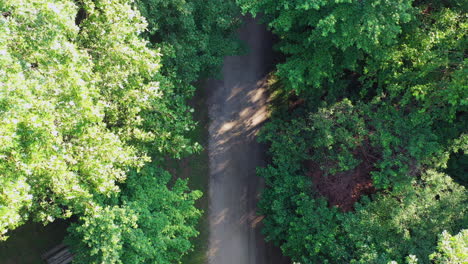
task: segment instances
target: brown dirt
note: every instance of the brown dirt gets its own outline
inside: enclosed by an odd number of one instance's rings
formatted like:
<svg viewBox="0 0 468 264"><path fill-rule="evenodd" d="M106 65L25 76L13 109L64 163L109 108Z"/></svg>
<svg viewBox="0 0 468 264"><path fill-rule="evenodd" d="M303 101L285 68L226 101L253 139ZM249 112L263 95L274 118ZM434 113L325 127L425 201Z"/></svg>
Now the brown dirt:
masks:
<svg viewBox="0 0 468 264"><path fill-rule="evenodd" d="M306 162L306 167L308 171L308 176L311 177L316 191L320 195L328 199L329 207L336 206L345 212L354 210L354 204L364 195L369 195L375 193L376 189L373 185L370 172L376 169L372 165L372 161L365 160L358 165L355 169L331 175L327 175L319 168L318 164L311 161Z"/></svg>

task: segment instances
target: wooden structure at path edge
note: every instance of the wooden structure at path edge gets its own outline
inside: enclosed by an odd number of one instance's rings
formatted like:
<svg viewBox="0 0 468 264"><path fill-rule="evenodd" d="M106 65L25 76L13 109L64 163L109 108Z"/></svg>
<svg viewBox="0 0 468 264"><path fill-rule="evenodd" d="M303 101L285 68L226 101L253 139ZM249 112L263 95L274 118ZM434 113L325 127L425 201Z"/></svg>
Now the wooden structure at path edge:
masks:
<svg viewBox="0 0 468 264"><path fill-rule="evenodd" d="M72 254L67 246L63 244L61 244L56 246L42 255L41 258L46 261L47 264L69 264L72 262L73 258L74 255Z"/></svg>

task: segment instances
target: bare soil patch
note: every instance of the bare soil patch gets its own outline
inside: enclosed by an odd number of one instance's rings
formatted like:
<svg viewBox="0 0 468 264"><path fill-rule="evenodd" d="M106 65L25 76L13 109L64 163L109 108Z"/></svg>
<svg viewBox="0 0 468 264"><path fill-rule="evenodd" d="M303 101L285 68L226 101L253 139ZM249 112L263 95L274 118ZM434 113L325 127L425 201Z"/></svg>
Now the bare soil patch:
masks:
<svg viewBox="0 0 468 264"><path fill-rule="evenodd" d="M326 175L317 164L311 161L306 161L307 175L312 179L314 187L317 193L327 199L330 207L336 206L345 212L354 210L354 204L364 195L370 195L376 192L370 173L375 169L372 161L364 160L355 168L351 170L334 174L335 175Z"/></svg>

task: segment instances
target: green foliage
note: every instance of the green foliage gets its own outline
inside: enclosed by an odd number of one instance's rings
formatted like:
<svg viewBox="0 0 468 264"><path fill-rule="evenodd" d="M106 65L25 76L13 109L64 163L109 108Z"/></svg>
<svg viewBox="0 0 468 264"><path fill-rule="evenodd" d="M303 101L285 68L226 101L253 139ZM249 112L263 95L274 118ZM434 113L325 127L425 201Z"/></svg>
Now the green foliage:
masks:
<svg viewBox="0 0 468 264"><path fill-rule="evenodd" d="M435 126L446 126L455 127L454 121L462 121L457 116L457 112L466 110L468 103L466 96L468 89L466 81L466 60L464 56L464 51L467 44L466 31L467 24L466 17L455 8L440 7L440 9L431 9L431 5L418 7L424 10L424 8L431 10L429 14L422 13L418 15L418 21L407 27L401 36L398 44L392 48L390 59L384 63L368 63L363 72L366 76L363 76L364 87L367 92L370 85L378 85L377 93L387 94L386 100L409 112L419 112L426 120L420 122L435 122Z"/></svg>
<svg viewBox="0 0 468 264"><path fill-rule="evenodd" d="M307 133L310 137L309 141L314 150L310 159L321 164L321 169L333 174L342 171L346 171L354 168L361 162L354 157L353 151L360 147L365 148L364 143L365 135L368 134L362 114L358 107L354 107L349 100L344 100L328 108L320 108L317 112L310 115L306 123L311 125L306 129Z"/></svg>
<svg viewBox="0 0 468 264"><path fill-rule="evenodd" d="M255 14L262 13L264 21L266 21L273 32L281 37L278 47L288 58L285 62L278 66L278 75L285 80L287 87L301 92L311 85L319 90L324 83L332 82L342 76L344 69L355 71L359 68L358 62L368 57L377 60L388 58L388 54L386 48L396 43L397 36L402 30L402 25L412 20L415 12L411 0L357 1L348 0L342 1L327 1L323 0L309 1L296 1L282 0L278 1L266 0L257 1L237 0L244 12Z"/></svg>
<svg viewBox="0 0 468 264"><path fill-rule="evenodd" d="M190 192L185 181L178 179L171 189L166 186L171 178L169 173L153 166L147 166L139 173L135 172L131 173L126 183L127 185L117 205L108 205L80 218L79 223L72 226L68 243L72 245L77 253L75 263L160 263L179 263L183 255L190 250L192 246L189 239L199 234L194 228L200 216L201 212L194 207L194 203L201 195L199 191Z"/></svg>
<svg viewBox="0 0 468 264"><path fill-rule="evenodd" d="M437 252L435 252L430 256L434 263L439 264L460 264L465 263L468 258L468 254L467 250L468 246L468 229L463 229L456 235L452 236L446 230L440 235L438 244L437 248Z"/></svg>
<svg viewBox="0 0 468 264"><path fill-rule="evenodd" d="M270 142L273 164L258 170L259 175L265 178L267 186L260 202L261 213L266 215L264 230L268 239L280 245L284 253L300 263L385 263L395 260L404 264L405 256L414 255L422 263L429 263L428 255L434 250L437 235L444 230L458 231L468 224L466 204L468 203L466 190L446 175L435 171L427 171L419 178L409 177L395 173L397 177L405 180L399 184L399 188L388 189L355 205L356 209L354 213L339 212L337 208L329 208L325 199L318 197L311 187L313 183L306 175L304 161L313 159L312 155L303 155L310 149L319 149L314 145L325 140L312 130L315 124L323 124L321 120L306 121L300 118L289 121L274 119L266 125L262 133L262 140ZM329 130L329 137L334 138L338 130ZM321 161L328 161L326 156ZM345 101L340 106L347 105Z"/></svg>
<svg viewBox="0 0 468 264"><path fill-rule="evenodd" d="M191 84L206 77L213 77L218 73L223 61L224 56L231 55L239 51L240 44L235 37L236 30L240 22L238 16L238 9L233 1L199 0L178 0L174 1L160 0L136 0L134 6L140 10L148 23L148 27L141 35L151 42L151 46L162 52L162 65L159 77L160 81L154 88L159 89L160 98L149 102L154 109L145 112L141 122L135 122L120 130L130 131L135 130L139 140L143 142L146 151L154 154L167 153L179 158L184 155L196 152L201 148L198 143L193 144L186 139L185 134L175 133L173 131L183 131L187 132L194 129L191 113L195 110L186 105L186 101L192 97L195 89ZM122 102L122 98L118 98L116 102ZM148 132L148 128L155 129ZM128 113L124 112L125 119Z"/></svg>
<svg viewBox="0 0 468 264"><path fill-rule="evenodd" d="M186 105L187 94L181 93L172 77L161 73L161 51L153 48L141 36L146 29L146 22L129 0L102 0L62 1L49 0L15 1L0 1L0 229L0 239L5 239L7 232L30 219L47 223L59 218L68 218L74 215L80 220L70 230L70 243L76 251L76 263L176 263L192 248L189 239L199 234L194 228L201 213L193 204L202 195L198 191L190 192L185 181L179 180L170 185L171 176L157 167L165 157L177 157L199 150L199 145L193 143L185 136L194 126L191 116L192 109Z"/></svg>
<svg viewBox="0 0 468 264"><path fill-rule="evenodd" d="M142 138L136 138L144 142L147 152L157 151L171 154L178 158L185 154L189 154L200 150L200 146L189 142L184 136L172 131L191 131L194 127L191 114L194 110L186 105L186 101L193 96L194 88L191 84L206 77L213 77L218 73L223 61L224 56L231 55L239 51L239 43L235 37L235 33L239 23L237 7L233 1L179 0L175 1L159 0L138 0L134 3L148 23L148 27L142 34L150 43L162 53L162 62L164 66L160 72L161 83L155 88L164 87L160 94L164 95L162 100L156 100L149 103L154 106L159 106L151 111L147 111L142 118L143 123L129 124L127 131L135 130ZM142 128L154 128L154 131L138 131ZM121 98L115 101L121 102Z"/></svg>
<svg viewBox="0 0 468 264"><path fill-rule="evenodd" d="M144 20L134 8L124 1L83 1L81 7L85 15L79 26L80 32L78 40L94 60L94 71L102 74L94 77L94 81L100 89L102 102L106 107L105 121L108 127L124 140L137 146L142 153L161 154L168 154L176 157L196 151L199 147L192 145L183 134L192 129L194 125L190 115L191 109L185 105L185 97L175 94L175 86L159 73L160 63L160 55L157 50L147 48L148 43L140 38L140 34L147 28Z"/></svg>
<svg viewBox="0 0 468 264"><path fill-rule="evenodd" d="M450 178L463 169L450 164L449 175L440 172L446 168L451 153L466 152L467 102L468 89L466 81L466 17L462 1L275 1L269 0L251 1L237 0L244 12L259 14L278 37L278 49L285 54L285 61L278 65L277 72L283 84L283 93L302 98L306 102L296 109L279 109L263 130L261 139L270 145L272 164L258 173L266 179L267 186L260 202L262 213L266 215L264 231L268 239L280 245L284 253L300 263L430 263L429 255L435 250L437 234L445 230L454 233L467 226L467 194L465 188ZM341 212L334 208L329 208L324 197L320 197L311 178L311 162L317 164L328 175L342 172L343 177L354 177L352 169L361 163L368 164L376 194L365 196L356 204L353 212Z"/></svg>
<svg viewBox="0 0 468 264"><path fill-rule="evenodd" d="M281 246L282 250L296 262L305 264L321 262L326 263L336 263L347 260L348 244L340 242L343 237L340 226L342 222L337 208L328 208L326 200L322 198L314 199L315 195L311 188L312 184L311 180L303 175L305 172L302 165L304 160L310 159L311 155L306 154L310 148L310 144L316 144L322 139L312 140L315 134L308 121L300 118L294 119L289 122L277 118L266 124L261 135L261 140L271 143L270 151L273 159L273 164L265 168L258 169L258 174L265 178L266 188L263 193L259 205L262 214L266 216L264 223L264 231L267 240L270 240ZM336 260L327 262L327 258Z"/></svg>
<svg viewBox="0 0 468 264"><path fill-rule="evenodd" d="M369 113L369 121L367 126L376 130L369 136L374 153L378 153L379 158L376 164L377 170L372 172L375 185L380 188L403 188L409 185L412 178L417 175L422 167L427 166L433 166L437 163L445 163L445 147L441 144L440 139L432 129L431 124L430 116L423 113L415 112L411 112L407 114L397 108L386 103L380 103L372 107L378 108ZM442 166L440 164L435 167Z"/></svg>
<svg viewBox="0 0 468 264"><path fill-rule="evenodd" d="M429 263L429 255L434 251L436 238L444 230L457 231L464 227L468 224L467 203L467 191L461 186L455 183L446 175L433 171L428 171L418 180L413 183L414 187L403 193L394 191L377 195L372 202L366 201L361 205L357 205L356 212L348 216L343 224L346 235L352 242L356 263L386 263L393 260L404 264L404 256L415 255L421 263Z"/></svg>
<svg viewBox="0 0 468 264"><path fill-rule="evenodd" d="M89 215L81 217L79 224L73 224L70 228L71 235L68 242L73 245L79 245L73 249L76 254L73 261L76 263L124 263L120 260L125 241L123 237L128 234L133 230L137 228L137 215L129 207L107 206L105 207L97 207L92 211L88 212Z"/></svg>
<svg viewBox="0 0 468 264"><path fill-rule="evenodd" d="M0 214L0 233L5 234L8 229L12 229L31 217L44 222L49 222L58 217L69 217L72 212L82 212L88 206L92 206L92 197L96 194L107 195L118 190L116 182L123 180L128 166L140 166L141 162L133 148L126 145L118 136L107 129L104 121L106 108L99 95L99 87L92 78L100 76L101 72L92 70L93 61L87 51L75 41L78 37L79 29L73 24L77 8L71 1L56 2L46 1L23 2L13 1L1 1L0 10L9 14L0 17L0 51L2 55L0 59L0 120L1 148L0 168L1 173Z"/></svg>
<svg viewBox="0 0 468 264"><path fill-rule="evenodd" d="M291 160L311 160L319 164L321 169L328 173L334 174L341 171L346 171L352 169L361 162L355 158L353 152L359 147L364 147L364 139L367 131L363 117L362 112L358 107L354 107L349 100L344 100L328 108L324 107L319 109L305 118L295 118L285 125L286 120L278 119L266 124L261 135L261 141L266 142L271 142L270 151L276 154L272 157L276 163L280 163L286 166L291 170L296 170L300 165ZM289 160L278 160L283 158Z"/></svg>
<svg viewBox="0 0 468 264"><path fill-rule="evenodd" d="M190 92L188 85L205 77L216 75L223 61L224 56L232 55L240 49L235 33L240 21L238 17L238 8L232 0L225 1L209 0L138 0L137 5L149 23L148 30L145 34L154 45L161 48L163 55L163 73L180 86L178 90L181 95Z"/></svg>

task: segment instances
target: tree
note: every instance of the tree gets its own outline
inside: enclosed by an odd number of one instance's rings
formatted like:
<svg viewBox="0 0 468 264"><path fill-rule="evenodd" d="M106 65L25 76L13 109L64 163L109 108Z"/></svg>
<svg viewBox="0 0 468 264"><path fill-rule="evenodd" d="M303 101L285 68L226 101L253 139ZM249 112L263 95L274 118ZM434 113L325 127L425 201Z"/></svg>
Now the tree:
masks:
<svg viewBox="0 0 468 264"><path fill-rule="evenodd" d="M361 66L360 62L368 58L375 60L386 59L388 55L388 48L395 44L404 24L409 22L413 19L415 10L412 6L412 0L386 1L355 1L351 0L339 1L300 1L296 3L286 0L277 1L269 0L253 1L237 0L244 12L248 12L254 15L261 13L264 20L272 30L281 40L278 44L278 49L287 56L287 60L278 66L278 74L284 81L287 88L302 92L311 86L315 88L315 92L324 92L324 85L342 77L344 70L358 71Z"/></svg>
<svg viewBox="0 0 468 264"><path fill-rule="evenodd" d="M277 87L285 97L283 101L302 99L303 103L295 107L277 106L270 122L264 126L261 139L270 145L271 164L257 171L265 179L267 186L260 202L261 211L265 216L264 231L268 239L281 246L284 253L299 263L430 263L429 255L436 249L436 237L445 229L454 234L466 226L466 190L443 172L452 151L466 153L466 120L467 94L465 75L466 19L461 1L295 1L238 1L243 11L262 15L262 19L278 37L277 47L285 56L284 61L276 67L282 84ZM358 191L361 186L350 184L347 190L353 192L354 206L343 211L335 208L332 194L324 197L323 182L334 187L353 181L356 176L365 177L368 181L364 183L372 187L368 193ZM336 188L334 194L342 190Z"/></svg>
<svg viewBox="0 0 468 264"><path fill-rule="evenodd" d="M148 48L149 43L143 40L140 35L145 31L147 25L144 19L134 7L124 1L83 1L80 7L84 15L80 23L80 33L77 40L89 53L95 60L93 70L101 75L95 76L95 82L100 88L100 97L105 107L105 122L107 127L127 142L135 146L140 152L178 157L198 150L200 146L191 143L184 134L195 126L191 116L192 109L186 105L186 97L177 93L177 85L160 74L161 63L159 50Z"/></svg>
<svg viewBox="0 0 468 264"><path fill-rule="evenodd" d="M236 54L239 50L240 44L236 37L236 30L240 22L238 15L238 8L234 1L200 0L139 0L136 5L149 23L148 30L145 35L155 46L161 48L164 55L163 60L164 67L161 72L179 86L178 91L179 95L189 94L192 90L189 85L203 78L215 76L218 72L225 56Z"/></svg>
<svg viewBox="0 0 468 264"><path fill-rule="evenodd" d="M147 32L147 25L137 8L145 4L122 0L93 0L67 1L39 0L22 2L7 0L0 2L0 190L0 239L6 239L7 232L29 220L40 221L46 224L57 219L74 217L78 220L70 229L69 243L76 254L76 263L177 263L192 247L189 239L199 234L194 228L201 213L193 204L202 194L197 191L190 191L185 180L172 180L168 172L161 170L161 161L169 157L176 158L198 151L201 147L185 136L195 125L191 116L193 109L185 104L193 89L190 84L205 72L210 73L221 61L221 57L235 46L223 38L232 35L237 20L225 10L234 10L232 3L223 3L223 9L216 9L214 0L204 7L200 0L193 14L177 8L168 1L157 2L169 12L176 12L181 23L181 30L169 36L173 21L165 16L150 19L151 31ZM200 24L194 23L193 17L210 5L211 13ZM181 54L180 59L168 54L163 61L169 65L161 70L161 51L170 52L175 51ZM151 45L143 36L150 39L157 34L165 39ZM194 70L190 69L192 56L198 58ZM179 2L178 5L190 8L194 3ZM156 18L161 29L155 30ZM200 35L192 34L192 29L197 29ZM148 9L153 16L156 10ZM203 34L203 41L196 39Z"/></svg>
<svg viewBox="0 0 468 264"><path fill-rule="evenodd" d="M357 205L355 213L347 217L343 224L347 236L352 243L355 263L385 263L392 260L403 264L407 256L415 255L420 263L430 263L429 256L435 249L438 235L444 230L449 230L453 232L457 232L468 224L466 205L468 203L466 190L461 186L453 182L449 176L435 171L426 171L419 180L413 182L413 188L403 192L393 191L376 195L371 201L364 199L362 205Z"/></svg>
<svg viewBox="0 0 468 264"><path fill-rule="evenodd" d="M468 246L468 230L463 229L457 235L451 236L448 232L444 230L440 236L437 248L437 252L434 252L430 257L435 263L460 264L465 262L468 258L468 254L466 250Z"/></svg>
<svg viewBox="0 0 468 264"><path fill-rule="evenodd" d="M3 14L0 18L0 48L2 55L0 61L0 112L1 118L0 129L2 137L0 166L1 176L0 232L3 239L5 233L29 219L50 222L57 218L66 218L73 214L94 206L93 195L107 195L118 190L116 183L124 180L128 166L141 166L143 159L139 158L134 148L127 146L120 137L108 129L104 121L107 107L100 97L100 88L95 81L104 73L93 69L94 61L86 49L80 46L77 40L80 31L74 22L77 9L72 1L53 2L44 0L32 2L1 1L0 8ZM151 64L158 65L158 57L153 57L154 52L143 48L141 54L151 55Z"/></svg>
<svg viewBox="0 0 468 264"><path fill-rule="evenodd" d="M195 226L201 214L199 210L194 207L194 203L202 194L198 191L189 192L186 181L178 179L172 188L166 187L171 178L169 173L154 166L145 166L140 173L132 172L126 182L127 186L119 200L114 205L109 204L81 217L79 223L72 225L68 242L77 254L74 259L74 263L135 263L153 263L166 264L179 263L181 258L192 248L189 239L198 235Z"/></svg>

